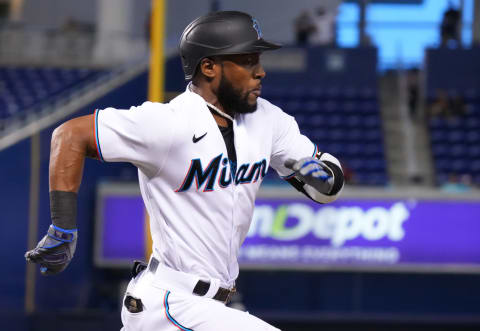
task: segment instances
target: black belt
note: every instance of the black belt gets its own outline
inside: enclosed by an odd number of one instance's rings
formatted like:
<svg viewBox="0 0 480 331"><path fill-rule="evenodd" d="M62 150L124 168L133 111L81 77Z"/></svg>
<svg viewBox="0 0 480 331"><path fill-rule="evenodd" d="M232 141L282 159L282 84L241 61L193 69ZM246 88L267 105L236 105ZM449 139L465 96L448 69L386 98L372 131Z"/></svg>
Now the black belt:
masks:
<svg viewBox="0 0 480 331"><path fill-rule="evenodd" d="M228 289L219 287L218 291L217 292L213 297L213 299L224 302L224 303L228 303L233 295L236 291L235 287L230 290ZM210 287L210 282L199 280L193 290L193 293L200 296L204 296L208 291Z"/></svg>
<svg viewBox="0 0 480 331"><path fill-rule="evenodd" d="M233 295L236 291L236 288L228 289L219 287L218 291L213 297L213 299L226 303L228 303ZM193 294L200 296L204 296L208 291L210 287L210 282L199 280L193 290ZM137 276L141 272L149 267L145 262L136 260L135 259L131 272L133 278ZM152 258L150 264L150 270L155 273L159 262L154 258Z"/></svg>

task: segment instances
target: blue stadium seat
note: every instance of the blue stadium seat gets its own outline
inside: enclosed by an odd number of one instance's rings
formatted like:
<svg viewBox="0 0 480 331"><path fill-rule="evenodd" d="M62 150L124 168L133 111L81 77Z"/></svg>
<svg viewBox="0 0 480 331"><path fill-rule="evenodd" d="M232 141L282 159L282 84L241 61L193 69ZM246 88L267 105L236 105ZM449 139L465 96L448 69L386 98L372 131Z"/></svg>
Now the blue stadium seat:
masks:
<svg viewBox="0 0 480 331"><path fill-rule="evenodd" d="M470 88L466 89L463 95L464 99L468 102L473 101L479 101L480 99L480 91L475 88Z"/></svg>
<svg viewBox="0 0 480 331"><path fill-rule="evenodd" d="M308 87L305 89L308 97L312 99L316 99L318 101L324 98L325 98L326 95L324 87L320 86L310 86L312 87Z"/></svg>
<svg viewBox="0 0 480 331"><path fill-rule="evenodd" d="M325 137L334 142L337 142L342 143L346 140L345 138L345 134L343 129L332 129L328 131L328 132L325 136Z"/></svg>
<svg viewBox="0 0 480 331"><path fill-rule="evenodd" d="M367 173L365 174L357 174L358 176L359 181L363 184L368 185L372 185L376 186L381 185L385 185L388 181L385 174L381 173Z"/></svg>
<svg viewBox="0 0 480 331"><path fill-rule="evenodd" d="M451 118L446 121L446 127L448 130L461 129L462 129L463 123L463 121L459 118Z"/></svg>
<svg viewBox="0 0 480 331"><path fill-rule="evenodd" d="M379 109L377 103L374 101L363 101L357 103L357 111L361 113L366 115L369 114L377 114L379 113Z"/></svg>
<svg viewBox="0 0 480 331"><path fill-rule="evenodd" d="M352 86L346 86L348 87L344 87L341 91L341 96L343 99L350 100L358 100L360 97L360 91L356 88Z"/></svg>
<svg viewBox="0 0 480 331"><path fill-rule="evenodd" d="M363 146L364 154L367 156L379 156L383 155L383 145L377 142L378 143L373 143L363 144L364 148Z"/></svg>
<svg viewBox="0 0 480 331"><path fill-rule="evenodd" d="M354 128L350 130L346 130L344 133L346 141L347 140L352 142L356 142L361 141L364 137L364 130L358 129L359 128Z"/></svg>
<svg viewBox="0 0 480 331"><path fill-rule="evenodd" d="M324 149L320 149L326 152L330 153L334 155L341 155L343 150L343 145L338 143L327 143L329 144L324 144Z"/></svg>
<svg viewBox="0 0 480 331"><path fill-rule="evenodd" d="M469 163L469 168L470 172L476 174L480 174L480 159L479 161L478 159L474 161Z"/></svg>
<svg viewBox="0 0 480 331"><path fill-rule="evenodd" d="M308 136L318 145L320 144L324 144L330 141L330 136L328 131L322 129L317 127L317 128L309 130L309 132L310 132Z"/></svg>
<svg viewBox="0 0 480 331"><path fill-rule="evenodd" d="M439 142L443 142L447 140L447 132L443 130L435 130L430 132L430 140L435 144Z"/></svg>
<svg viewBox="0 0 480 331"><path fill-rule="evenodd" d="M359 97L365 100L375 99L376 97L376 89L371 87L366 87L368 86L360 88Z"/></svg>
<svg viewBox="0 0 480 331"><path fill-rule="evenodd" d="M430 129L435 129L433 130L439 129L443 129L446 127L445 122L442 118L432 118L431 120L430 118L429 125Z"/></svg>
<svg viewBox="0 0 480 331"><path fill-rule="evenodd" d="M477 145L472 145L468 147L467 157L468 156L470 158L480 158L480 144L475 144Z"/></svg>
<svg viewBox="0 0 480 331"><path fill-rule="evenodd" d="M465 131L461 130L454 130L447 133L447 138L448 142L453 143L460 143L465 141L466 140L466 136Z"/></svg>
<svg viewBox="0 0 480 331"><path fill-rule="evenodd" d="M382 132L381 132L380 128L374 129L376 128L370 128L372 129L364 130L363 135L363 140L367 142L382 142L383 138Z"/></svg>
<svg viewBox="0 0 480 331"><path fill-rule="evenodd" d="M87 79L103 73L103 71L86 69L56 68L16 67L10 66L0 67L0 108L2 111L2 116L26 116L26 112L34 110L32 107L36 104L65 91L69 88Z"/></svg>
<svg viewBox="0 0 480 331"><path fill-rule="evenodd" d="M365 116L363 119L363 126L367 128L372 128L379 127L380 125L380 119L379 117L374 115L369 115L371 116Z"/></svg>
<svg viewBox="0 0 480 331"><path fill-rule="evenodd" d="M470 162L466 161L468 160L461 159L451 160L451 170L456 174L462 174L469 173L469 168Z"/></svg>
<svg viewBox="0 0 480 331"><path fill-rule="evenodd" d="M341 93L341 88L340 88L336 86L328 86L330 87L326 87L325 92L326 97L330 99L337 99L340 97Z"/></svg>
<svg viewBox="0 0 480 331"><path fill-rule="evenodd" d="M297 85L295 85L286 91L286 92L288 96L291 100L304 100L308 98L309 96L308 90L303 86Z"/></svg>
<svg viewBox="0 0 480 331"><path fill-rule="evenodd" d="M470 114L474 115L477 119L478 118L480 117L480 105L479 103L475 103L470 106L469 113Z"/></svg>
<svg viewBox="0 0 480 331"><path fill-rule="evenodd" d="M435 159L435 163L437 171L438 172L447 172L451 170L451 160L446 158Z"/></svg>
<svg viewBox="0 0 480 331"><path fill-rule="evenodd" d="M457 158L465 156L467 152L467 147L465 144L459 143L458 144L452 145L450 145L449 151L449 155Z"/></svg>
<svg viewBox="0 0 480 331"><path fill-rule="evenodd" d="M300 101L296 100L292 100L285 103L285 107L284 110L288 113L294 116L300 111L302 107L302 103Z"/></svg>
<svg viewBox="0 0 480 331"><path fill-rule="evenodd" d="M312 115L307 123L308 123L308 127L319 128L317 129L326 131L326 126L328 121L325 117L324 115Z"/></svg>
<svg viewBox="0 0 480 331"><path fill-rule="evenodd" d="M348 158L354 157L361 156L363 150L361 145L359 144L353 143L349 143L344 146L343 156L346 157L350 157Z"/></svg>
<svg viewBox="0 0 480 331"><path fill-rule="evenodd" d="M323 112L321 106L319 102L314 100L309 100L303 104L303 110L306 112L311 114Z"/></svg>
<svg viewBox="0 0 480 331"><path fill-rule="evenodd" d="M350 101L346 101L342 103L340 107L341 112L345 113L346 114L352 114L359 113L359 104L358 102Z"/></svg>
<svg viewBox="0 0 480 331"><path fill-rule="evenodd" d="M348 166L357 171L363 169L366 159L362 157L359 157L355 158L347 158L346 160L346 164L347 162Z"/></svg>
<svg viewBox="0 0 480 331"><path fill-rule="evenodd" d="M465 141L470 144L475 144L480 145L480 132L472 130L466 133Z"/></svg>
<svg viewBox="0 0 480 331"><path fill-rule="evenodd" d="M449 149L447 144L437 143L432 146L432 152L435 158L440 158L445 157L449 155Z"/></svg>
<svg viewBox="0 0 480 331"><path fill-rule="evenodd" d="M337 101L331 99L322 103L321 108L322 113L331 114L338 114L339 112L339 105Z"/></svg>
<svg viewBox="0 0 480 331"><path fill-rule="evenodd" d="M465 128L469 130L479 130L480 128L480 117L474 116L467 116L465 119Z"/></svg>
<svg viewBox="0 0 480 331"><path fill-rule="evenodd" d="M339 115L332 115L328 117L327 125L332 128L343 126L344 122L343 124L344 119L343 116Z"/></svg>
<svg viewBox="0 0 480 331"><path fill-rule="evenodd" d="M345 116L345 125L351 129L356 128L361 126L362 122L362 118L359 116L352 115L350 116Z"/></svg>

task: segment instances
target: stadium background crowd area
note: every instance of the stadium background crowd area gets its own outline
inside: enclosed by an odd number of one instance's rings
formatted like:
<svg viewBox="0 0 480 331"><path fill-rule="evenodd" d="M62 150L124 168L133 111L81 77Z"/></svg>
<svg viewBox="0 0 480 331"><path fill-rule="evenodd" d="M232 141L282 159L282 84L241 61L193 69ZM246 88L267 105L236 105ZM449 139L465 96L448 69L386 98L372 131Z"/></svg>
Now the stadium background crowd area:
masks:
<svg viewBox="0 0 480 331"><path fill-rule="evenodd" d="M286 45L281 50L261 56L267 74L261 95L295 117L301 130L323 149L340 158L348 184L336 210L342 210L342 198L363 207L365 212L386 200L407 205L432 203L437 208L416 221L427 224L418 239L427 243L434 237L446 247L410 246L409 254L424 256L422 250L440 250L446 257L464 242L456 265L424 263L384 266L316 262L307 266L259 264L252 268L245 265L238 280L239 293L233 300L234 307L245 309L284 330L479 330L480 322L480 240L469 241L467 234L480 228L463 222L464 214L451 212L467 207L479 214L467 216L480 222L480 18L480 0L370 0L235 1L231 0L165 1L164 70L165 100L170 100L186 88L176 44L185 25L194 18L211 10L242 10L258 18L265 36ZM100 209L99 187L108 184L135 186L137 171L132 165L86 161L78 208L79 239L75 258L66 271L53 277L41 277L35 266L27 266L23 254L39 239L50 223L48 188L48 160L52 130L63 121L107 107L126 108L148 100L151 0L130 0L4 0L0 2L0 194L2 209L0 239L4 271L0 281L0 325L2 330L118 330L121 326L119 307L130 269L124 264L114 267L98 262ZM261 199L299 198L297 193L270 171L265 179ZM462 229L465 237L436 230L435 219L443 228Z"/></svg>

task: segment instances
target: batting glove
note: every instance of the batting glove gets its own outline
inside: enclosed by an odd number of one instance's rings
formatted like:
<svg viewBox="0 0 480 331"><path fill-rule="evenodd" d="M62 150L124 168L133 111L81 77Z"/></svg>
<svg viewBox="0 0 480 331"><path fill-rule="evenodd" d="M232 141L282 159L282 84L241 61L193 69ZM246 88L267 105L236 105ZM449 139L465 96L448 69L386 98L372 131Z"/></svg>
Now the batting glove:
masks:
<svg viewBox="0 0 480 331"><path fill-rule="evenodd" d="M70 262L75 252L77 239L77 229L68 230L60 228L52 224L49 228L46 235L44 236L33 250L28 251L25 255L27 262L39 263L41 274L46 275L56 274L64 270Z"/></svg>
<svg viewBox="0 0 480 331"><path fill-rule="evenodd" d="M295 171L295 177L305 183L311 186L321 193L328 194L331 190L334 184L334 180L332 172L327 165L323 162L313 157L307 157L301 159L297 161L293 159L289 159L285 161L285 167Z"/></svg>

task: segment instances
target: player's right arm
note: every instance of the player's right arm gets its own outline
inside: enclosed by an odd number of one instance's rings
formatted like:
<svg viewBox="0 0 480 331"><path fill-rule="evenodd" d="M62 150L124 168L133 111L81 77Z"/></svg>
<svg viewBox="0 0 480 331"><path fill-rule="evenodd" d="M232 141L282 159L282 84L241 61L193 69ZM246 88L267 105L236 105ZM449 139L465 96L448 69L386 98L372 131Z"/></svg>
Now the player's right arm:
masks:
<svg viewBox="0 0 480 331"><path fill-rule="evenodd" d="M50 153L49 176L49 181L50 191L78 192L80 185L83 172L83 168L85 157L99 158L95 140L95 126L94 115L87 115L70 120L64 123L55 129L52 136Z"/></svg>
<svg viewBox="0 0 480 331"><path fill-rule="evenodd" d="M51 145L49 170L50 204L52 223L47 233L33 250L27 252L25 256L27 261L38 263L42 274L53 274L63 271L68 265L75 251L77 236L76 222L77 200L77 193L81 182L85 157L98 158L95 140L95 125L93 114L72 119L64 123L55 129L52 136Z"/></svg>
<svg viewBox="0 0 480 331"><path fill-rule="evenodd" d="M120 109L108 108L100 110L96 110L94 114L73 119L64 123L54 131L51 144L49 174L50 196L50 207L52 219L52 223L46 235L33 250L27 252L25 256L28 261L40 264L41 274L54 274L62 271L66 268L74 254L77 236L76 222L77 194L81 182L85 157L90 157L112 162L129 162L135 165L147 176L155 176L166 162L176 128L176 118L171 108L163 104L147 102L140 106L127 109Z"/></svg>

